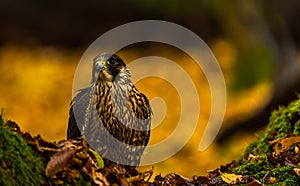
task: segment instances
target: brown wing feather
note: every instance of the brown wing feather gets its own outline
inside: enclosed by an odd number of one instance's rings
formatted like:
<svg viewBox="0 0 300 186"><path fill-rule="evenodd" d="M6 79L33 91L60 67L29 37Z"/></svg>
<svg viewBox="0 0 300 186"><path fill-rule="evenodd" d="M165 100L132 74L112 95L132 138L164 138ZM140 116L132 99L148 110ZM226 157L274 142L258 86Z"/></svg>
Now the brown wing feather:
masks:
<svg viewBox="0 0 300 186"><path fill-rule="evenodd" d="M71 105L69 113L69 117L67 133L67 139L74 139L80 136L81 134L82 127L84 123L84 120L87 108L89 103L90 87L89 87L79 91L77 95L73 98L70 105ZM75 115L76 112L76 117Z"/></svg>

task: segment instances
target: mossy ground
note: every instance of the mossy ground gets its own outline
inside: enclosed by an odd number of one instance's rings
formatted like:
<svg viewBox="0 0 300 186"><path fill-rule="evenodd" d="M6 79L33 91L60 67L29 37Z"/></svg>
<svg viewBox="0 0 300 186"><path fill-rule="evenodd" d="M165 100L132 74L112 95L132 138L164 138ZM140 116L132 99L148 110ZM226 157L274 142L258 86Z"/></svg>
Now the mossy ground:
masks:
<svg viewBox="0 0 300 186"><path fill-rule="evenodd" d="M294 151L292 153L296 154L298 164L287 164L280 160L286 160L284 154L279 158L279 162L274 161L274 144L270 143L270 142L290 136L300 136L300 99L292 102L286 107L282 107L272 112L269 123L265 131L260 134L257 140L251 143L245 150L244 154L238 159L234 165L228 165L227 172L252 177L257 180L266 185L271 184L270 179L265 179L273 177L276 181L273 180L272 184L277 185L298 185L300 182L300 177L295 173L294 168L300 168L299 164L300 150ZM0 116L0 185L55 185L55 182L45 176L45 169L48 159L44 157L37 151L26 143L24 139L14 132L5 123ZM65 181L62 185L92 185L92 181L88 181L81 176L76 179L76 183L72 183ZM166 177L174 176L175 182L173 183L178 183L178 180L187 183L183 178L169 174L169 176L161 177L160 183L164 183ZM212 179L200 176L193 183L202 183L201 180L205 178L205 183L211 183ZM300 142L296 142L299 146L296 148L300 148ZM221 179L218 183L224 185ZM156 182L151 183L155 185ZM251 159L248 157L254 157ZM216 177L214 180L218 180Z"/></svg>
<svg viewBox="0 0 300 186"><path fill-rule="evenodd" d="M12 130L12 128L8 126L0 115L0 186L19 186L52 185L62 185L66 186L73 185L91 185L92 181L90 180L85 180L82 175L79 175L75 182L68 182L67 179L63 179L61 183L57 182L58 181L47 177L45 174L45 169L47 164L49 160L49 154L46 155L42 153L35 148L27 144L26 140Z"/></svg>
<svg viewBox="0 0 300 186"><path fill-rule="evenodd" d="M27 186L41 185L41 181L44 180L44 162L43 158L39 157L37 153L33 151L33 149L27 145L27 143L7 126L4 123L3 119L0 116L0 178L0 185L29 185Z"/></svg>
<svg viewBox="0 0 300 186"><path fill-rule="evenodd" d="M245 150L244 155L239 158L237 162L237 166L233 169L233 173L246 175L253 176L257 179L263 183L267 182L264 180L267 174L275 178L276 178L277 182L273 185L298 185L300 182L300 177L294 172L294 168L300 167L297 165L293 166L287 165L282 166L271 161L269 157L271 157L274 150L272 145L270 145L270 142L284 137L288 135L296 136L300 136L300 100L298 99L289 104L287 107L280 107L276 110L272 112L269 123L267 127L264 132L259 135L258 140L251 143ZM254 162L248 159L250 154L257 158Z"/></svg>

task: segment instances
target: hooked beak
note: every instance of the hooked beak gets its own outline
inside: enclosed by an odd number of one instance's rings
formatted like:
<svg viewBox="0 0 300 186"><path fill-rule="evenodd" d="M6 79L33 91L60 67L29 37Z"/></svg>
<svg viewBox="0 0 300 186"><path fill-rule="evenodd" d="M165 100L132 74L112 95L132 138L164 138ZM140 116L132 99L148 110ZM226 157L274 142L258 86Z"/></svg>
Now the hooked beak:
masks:
<svg viewBox="0 0 300 186"><path fill-rule="evenodd" d="M105 66L105 61L99 60L101 61L97 61L95 64L95 68L97 72L100 72Z"/></svg>
<svg viewBox="0 0 300 186"><path fill-rule="evenodd" d="M99 74L106 66L106 62L102 60L97 60L97 62L96 60L94 64L93 73L92 82L95 82L97 79Z"/></svg>

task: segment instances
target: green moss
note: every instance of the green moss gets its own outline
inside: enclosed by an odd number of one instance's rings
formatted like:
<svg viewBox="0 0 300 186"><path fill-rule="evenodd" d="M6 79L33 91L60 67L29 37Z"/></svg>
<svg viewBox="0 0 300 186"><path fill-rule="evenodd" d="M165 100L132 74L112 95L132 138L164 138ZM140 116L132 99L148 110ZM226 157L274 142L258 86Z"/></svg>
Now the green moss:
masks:
<svg viewBox="0 0 300 186"><path fill-rule="evenodd" d="M284 166L282 167L272 169L271 175L276 178L277 178L278 182L276 185L295 186L296 184L297 186L300 181L300 177L295 174L293 169L296 167L286 166Z"/></svg>
<svg viewBox="0 0 300 186"><path fill-rule="evenodd" d="M267 133L270 134L271 132L275 132L278 131L278 132L274 139L279 139L277 138L283 137L289 132L291 132L296 135L299 135L299 131L300 125L299 121L300 119L300 99L289 104L287 108L281 107L276 111L273 112L270 118L270 123L267 129Z"/></svg>
<svg viewBox="0 0 300 186"><path fill-rule="evenodd" d="M12 132L8 126L6 126L2 118L0 116L0 185L40 185L40 181L44 179L44 164L42 158L38 157L32 149L32 148L27 145L25 141L14 132Z"/></svg>
<svg viewBox="0 0 300 186"><path fill-rule="evenodd" d="M279 109L272 112L269 123L265 131L259 138L256 142L254 142L247 147L245 151L245 153L250 153L250 152L256 155L257 154L267 153L270 149L269 148L268 142L285 136L289 133L292 133L297 136L300 136L300 99L295 101L294 101L287 106L286 108L284 107L279 107Z"/></svg>
<svg viewBox="0 0 300 186"><path fill-rule="evenodd" d="M256 178L262 178L272 167L268 162L264 161L260 162L251 162L244 164L243 164L239 166L235 169L234 168L233 173L239 174L241 173L245 176L254 176Z"/></svg>
<svg viewBox="0 0 300 186"><path fill-rule="evenodd" d="M293 170L295 167L290 166L286 166L276 167L278 166L273 164L268 160L268 156L272 156L273 147L269 143L270 141L278 139L284 137L288 134L292 134L300 137L300 100L295 100L286 107L280 107L276 110L272 112L269 123L267 127L264 132L259 136L257 141L251 143L245 150L244 155L239 158L237 162L237 167L233 168L233 172L237 174L239 173L245 175L253 176L262 182L264 181L263 178L268 172L271 172L271 175L277 179L278 181L277 185L297 185L300 181L300 177L295 174ZM247 158L250 153L255 156L257 160L250 160Z"/></svg>
<svg viewBox="0 0 300 186"><path fill-rule="evenodd" d="M45 168L48 161L47 159L43 157L41 153L32 149L27 143L7 126L0 115L0 185L18 186L21 185L32 186L44 184L49 185L55 185L55 180L45 177ZM84 179L83 175L79 175L79 178L76 179L75 183L71 183L67 181L67 177L63 179L63 186L76 185L92 185L92 180L88 179Z"/></svg>

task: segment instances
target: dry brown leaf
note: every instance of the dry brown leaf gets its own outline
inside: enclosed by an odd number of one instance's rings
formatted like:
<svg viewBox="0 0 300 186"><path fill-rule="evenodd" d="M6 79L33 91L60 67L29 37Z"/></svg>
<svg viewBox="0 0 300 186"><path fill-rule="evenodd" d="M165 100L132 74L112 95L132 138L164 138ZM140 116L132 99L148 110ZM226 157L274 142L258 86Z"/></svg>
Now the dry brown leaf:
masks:
<svg viewBox="0 0 300 186"><path fill-rule="evenodd" d="M263 184L257 180L253 180L252 182L246 184L246 186L264 186L264 184Z"/></svg>
<svg viewBox="0 0 300 186"><path fill-rule="evenodd" d="M148 177L147 180L148 182L150 180L152 176L154 171L152 166L152 169L144 172L143 172L141 176L144 180L147 176Z"/></svg>
<svg viewBox="0 0 300 186"><path fill-rule="evenodd" d="M67 178L68 182L72 182L73 181L77 178L79 178L79 176L80 172L76 169L72 169L68 171Z"/></svg>
<svg viewBox="0 0 300 186"><path fill-rule="evenodd" d="M300 168L294 168L294 172L299 176L300 176Z"/></svg>
<svg viewBox="0 0 300 186"><path fill-rule="evenodd" d="M218 174L219 176L219 169L214 169L216 170L212 170L208 171L209 177L209 178L213 178L217 176Z"/></svg>
<svg viewBox="0 0 300 186"><path fill-rule="evenodd" d="M269 183L272 184L274 184L278 182L278 180L274 177L270 177L269 179Z"/></svg>
<svg viewBox="0 0 300 186"><path fill-rule="evenodd" d="M21 134L21 132L20 128L17 123L10 120L9 119L6 123L10 128L11 130L15 132L19 135Z"/></svg>
<svg viewBox="0 0 300 186"><path fill-rule="evenodd" d="M252 162L256 162L260 160L260 156L256 156L252 154L249 154L247 161Z"/></svg>
<svg viewBox="0 0 300 186"><path fill-rule="evenodd" d="M37 142L40 147L47 148L53 148L53 149L57 148L57 145L55 143L44 140L40 135L38 135L33 138L36 140L37 140Z"/></svg>
<svg viewBox="0 0 300 186"><path fill-rule="evenodd" d="M290 137L284 138L278 141L277 142L273 148L274 150L275 155L279 155L282 151L283 152L293 145L293 144L298 143L300 142L300 136L292 136L294 137Z"/></svg>
<svg viewBox="0 0 300 186"><path fill-rule="evenodd" d="M55 180L53 181L55 185L63 185L65 183L61 180Z"/></svg>
<svg viewBox="0 0 300 186"><path fill-rule="evenodd" d="M94 183L99 186L108 186L110 185L105 176L100 172L95 172L92 179L93 179Z"/></svg>
<svg viewBox="0 0 300 186"><path fill-rule="evenodd" d="M76 152L76 149L74 148L65 148L67 149L63 149L63 150L56 153L50 158L50 160L47 165L45 170L46 176L50 176L54 175L64 168L68 161L73 157Z"/></svg>

